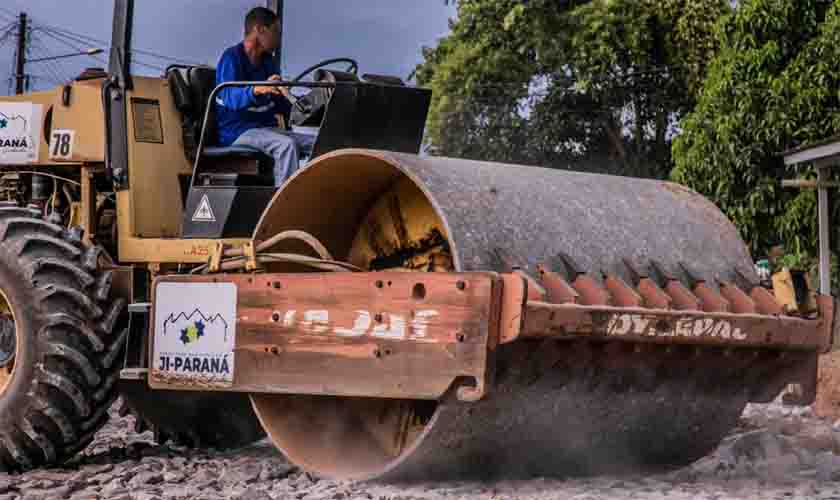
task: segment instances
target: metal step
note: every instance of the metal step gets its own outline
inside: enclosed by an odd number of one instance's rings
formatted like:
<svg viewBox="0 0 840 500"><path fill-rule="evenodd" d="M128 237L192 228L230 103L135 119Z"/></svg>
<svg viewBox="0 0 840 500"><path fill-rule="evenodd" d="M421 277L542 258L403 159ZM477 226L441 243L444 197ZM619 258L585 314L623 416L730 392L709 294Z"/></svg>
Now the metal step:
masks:
<svg viewBox="0 0 840 500"><path fill-rule="evenodd" d="M125 368L120 371L120 380L145 381L148 376L148 368Z"/></svg>
<svg viewBox="0 0 840 500"><path fill-rule="evenodd" d="M141 303L133 303L128 305L128 313L143 313L145 314L149 312L151 308L151 302L143 302Z"/></svg>

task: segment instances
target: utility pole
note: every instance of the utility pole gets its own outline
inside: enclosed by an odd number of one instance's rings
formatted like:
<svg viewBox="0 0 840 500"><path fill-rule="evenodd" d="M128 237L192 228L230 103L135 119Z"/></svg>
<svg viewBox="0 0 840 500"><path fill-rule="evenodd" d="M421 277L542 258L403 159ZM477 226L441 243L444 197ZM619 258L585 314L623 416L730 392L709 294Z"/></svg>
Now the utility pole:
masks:
<svg viewBox="0 0 840 500"><path fill-rule="evenodd" d="M282 71L283 34L284 18L284 0L266 0L266 7L276 13L278 17L278 29L280 32L280 36L278 46L273 55L274 66L278 71Z"/></svg>
<svg viewBox="0 0 840 500"><path fill-rule="evenodd" d="M18 39L16 59L16 72L15 76L16 80L16 94L23 94L25 90L25 84L27 79L25 73L27 38L27 14L22 12L19 17L18 34Z"/></svg>

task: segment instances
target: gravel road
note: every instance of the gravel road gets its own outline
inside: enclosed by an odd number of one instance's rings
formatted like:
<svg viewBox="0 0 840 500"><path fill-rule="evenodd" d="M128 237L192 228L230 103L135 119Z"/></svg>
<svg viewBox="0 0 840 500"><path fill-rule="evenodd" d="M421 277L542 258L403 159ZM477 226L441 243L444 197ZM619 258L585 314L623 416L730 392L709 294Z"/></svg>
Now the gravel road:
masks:
<svg viewBox="0 0 840 500"><path fill-rule="evenodd" d="M151 433L133 433L133 418L113 415L112 419L83 454L60 469L38 470L18 475L0 474L0 500L81 499L145 500L218 499L268 500L277 499L301 500L518 499L532 500L671 499L840 499L840 426L812 416L809 408L786 408L777 404L749 406L745 412L740 426L721 445L716 452L687 468L664 475L644 477L606 477L564 480L539 478L521 481L434 483L399 486L321 480L292 466L266 441L236 452L192 451L178 447L154 445Z"/></svg>

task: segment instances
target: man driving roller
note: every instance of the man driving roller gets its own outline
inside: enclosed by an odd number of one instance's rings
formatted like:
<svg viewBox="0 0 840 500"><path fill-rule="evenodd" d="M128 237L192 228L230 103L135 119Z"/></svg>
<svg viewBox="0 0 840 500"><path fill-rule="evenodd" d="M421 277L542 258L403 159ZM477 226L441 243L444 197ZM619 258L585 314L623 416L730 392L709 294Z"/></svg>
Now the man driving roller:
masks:
<svg viewBox="0 0 840 500"><path fill-rule="evenodd" d="M220 92L216 100L216 117L219 134L219 141L222 146L248 146L260 150L274 158L274 186L281 186L299 167L299 150L311 149L313 140L310 136L299 134L280 128L277 115L289 116L291 105L287 87L256 86L228 88ZM280 35L277 14L266 8L258 7L251 10L245 18L245 38L241 43L229 48L223 54L216 68L216 85L230 81L257 81L280 80L273 62L272 53L279 45Z"/></svg>

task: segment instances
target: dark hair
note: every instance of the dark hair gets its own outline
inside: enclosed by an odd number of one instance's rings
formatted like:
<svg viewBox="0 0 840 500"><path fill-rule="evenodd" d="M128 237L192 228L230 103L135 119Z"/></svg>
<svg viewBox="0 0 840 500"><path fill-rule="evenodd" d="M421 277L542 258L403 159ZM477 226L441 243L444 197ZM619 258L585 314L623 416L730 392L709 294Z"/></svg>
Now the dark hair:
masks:
<svg viewBox="0 0 840 500"><path fill-rule="evenodd" d="M256 26L270 27L276 23L278 19L278 17L276 13L269 9L264 7L256 7L249 11L245 19L245 35L247 36Z"/></svg>

